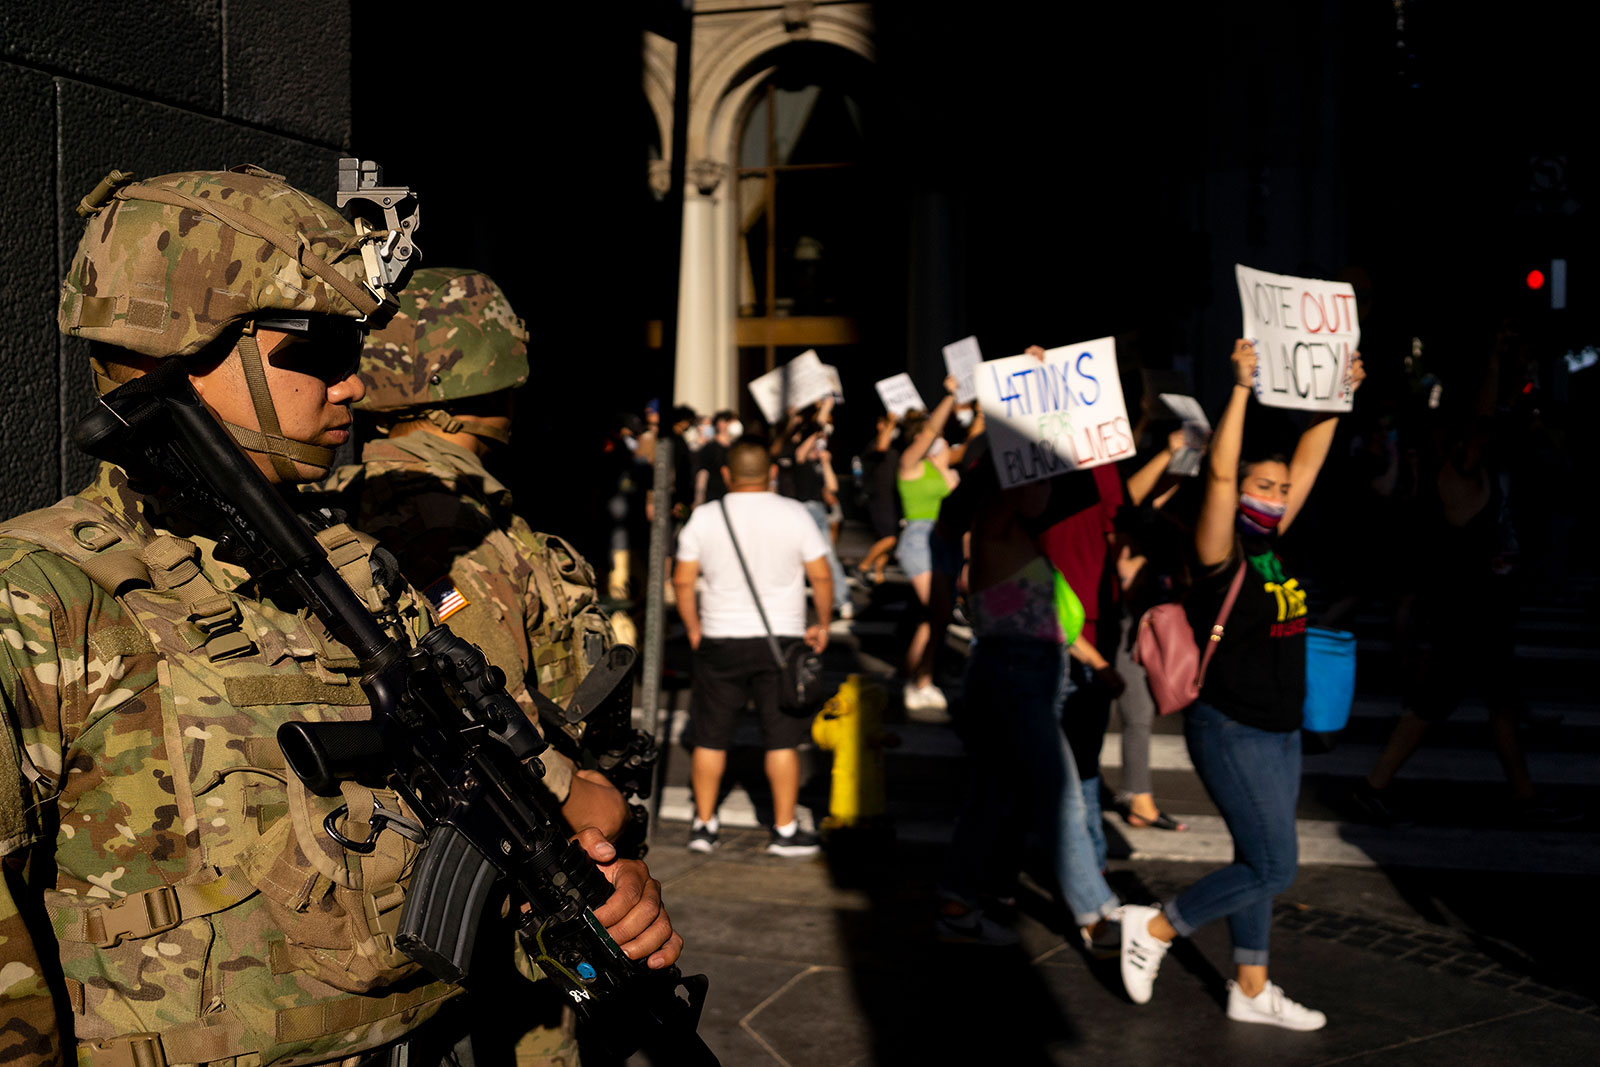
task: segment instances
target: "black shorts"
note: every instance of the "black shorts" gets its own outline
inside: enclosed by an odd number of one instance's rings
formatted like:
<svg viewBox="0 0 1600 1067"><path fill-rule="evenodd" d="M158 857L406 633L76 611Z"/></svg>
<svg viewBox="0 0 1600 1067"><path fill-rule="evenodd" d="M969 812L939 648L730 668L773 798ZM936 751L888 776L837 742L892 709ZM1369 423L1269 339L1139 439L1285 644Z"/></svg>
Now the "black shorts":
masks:
<svg viewBox="0 0 1600 1067"><path fill-rule="evenodd" d="M779 709L779 669L765 637L703 639L692 657L691 728L694 747L725 751L730 747L738 715L752 700L760 717L765 750L794 749L810 737L811 718L786 715ZM785 650L800 638L778 637L780 649Z"/></svg>

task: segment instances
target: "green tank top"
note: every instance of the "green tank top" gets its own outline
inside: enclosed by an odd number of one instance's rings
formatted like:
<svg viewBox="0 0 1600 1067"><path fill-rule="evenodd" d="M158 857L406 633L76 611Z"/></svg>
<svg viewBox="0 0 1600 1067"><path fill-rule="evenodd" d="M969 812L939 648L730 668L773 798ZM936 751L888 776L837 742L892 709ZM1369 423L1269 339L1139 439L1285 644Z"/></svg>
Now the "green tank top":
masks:
<svg viewBox="0 0 1600 1067"><path fill-rule="evenodd" d="M940 503L951 491L942 471L930 460L923 459L921 475L913 480L898 476L897 483L904 517L907 521L934 520L938 518Z"/></svg>

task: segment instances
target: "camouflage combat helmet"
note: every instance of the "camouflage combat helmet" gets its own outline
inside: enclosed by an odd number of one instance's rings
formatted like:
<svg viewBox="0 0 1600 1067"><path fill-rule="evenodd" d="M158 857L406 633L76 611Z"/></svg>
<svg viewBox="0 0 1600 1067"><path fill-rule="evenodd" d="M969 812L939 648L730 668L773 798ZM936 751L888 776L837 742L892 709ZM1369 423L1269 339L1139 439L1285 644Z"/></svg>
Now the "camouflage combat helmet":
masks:
<svg viewBox="0 0 1600 1067"><path fill-rule="evenodd" d="M305 328L312 316L361 321L384 305L365 282L358 234L340 212L259 168L247 166L228 171L181 172L139 182L126 172L112 171L76 209L88 222L62 286L58 324L63 333L109 344L154 358L194 355L222 337L232 323L245 323L238 345L261 430L229 424L230 431L245 449L268 455L280 476L298 481L291 460L325 468L332 464L332 451L282 437L260 360L254 327ZM102 372L96 378L102 393L117 385Z"/></svg>
<svg viewBox="0 0 1600 1067"><path fill-rule="evenodd" d="M399 294L399 307L386 324L368 334L359 369L367 394L355 407L365 411L427 419L449 432L466 431L504 441L506 432L449 409L454 402L518 387L528 379L527 331L498 286L486 275L470 270L441 268L416 270Z"/></svg>

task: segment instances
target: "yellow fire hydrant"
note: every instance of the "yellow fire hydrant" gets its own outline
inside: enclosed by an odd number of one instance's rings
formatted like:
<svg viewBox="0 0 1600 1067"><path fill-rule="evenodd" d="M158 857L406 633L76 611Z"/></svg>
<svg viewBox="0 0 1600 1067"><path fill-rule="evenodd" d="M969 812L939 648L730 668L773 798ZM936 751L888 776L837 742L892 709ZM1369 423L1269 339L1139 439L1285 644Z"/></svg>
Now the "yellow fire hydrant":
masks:
<svg viewBox="0 0 1600 1067"><path fill-rule="evenodd" d="M899 737L883 730L883 713L887 700L885 689L852 673L812 721L812 737L821 748L834 752L829 811L820 828L825 832L882 820L886 810L883 748L898 746Z"/></svg>

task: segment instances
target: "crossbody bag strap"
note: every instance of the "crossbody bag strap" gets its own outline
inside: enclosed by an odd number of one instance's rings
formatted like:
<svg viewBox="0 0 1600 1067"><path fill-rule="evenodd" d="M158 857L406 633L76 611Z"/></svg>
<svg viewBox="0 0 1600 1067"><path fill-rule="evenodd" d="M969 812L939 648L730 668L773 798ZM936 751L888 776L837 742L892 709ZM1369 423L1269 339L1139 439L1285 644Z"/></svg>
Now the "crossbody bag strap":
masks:
<svg viewBox="0 0 1600 1067"><path fill-rule="evenodd" d="M785 660L779 645L773 633L751 575L733 529L726 505L726 496L716 501L722 514L730 539L743 574L766 632L767 643L775 661L780 669L784 666Z"/></svg>
<svg viewBox="0 0 1600 1067"><path fill-rule="evenodd" d="M1207 645L1202 658L1197 681L1197 687L1203 687L1204 681L1210 661L1223 635L1226 622L1242 588L1247 565L1246 561L1242 560L1233 580L1211 631Z"/></svg>

